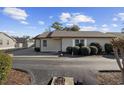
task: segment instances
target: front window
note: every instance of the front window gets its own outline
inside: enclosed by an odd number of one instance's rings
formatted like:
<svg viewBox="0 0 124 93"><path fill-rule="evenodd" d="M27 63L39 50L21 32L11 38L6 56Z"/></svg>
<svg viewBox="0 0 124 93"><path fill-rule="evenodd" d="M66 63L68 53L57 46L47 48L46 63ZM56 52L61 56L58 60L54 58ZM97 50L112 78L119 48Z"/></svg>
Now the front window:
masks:
<svg viewBox="0 0 124 93"><path fill-rule="evenodd" d="M1 39L0 41L0 45L4 44L3 43Z"/></svg>
<svg viewBox="0 0 124 93"><path fill-rule="evenodd" d="M7 40L7 45L9 45L9 40Z"/></svg>
<svg viewBox="0 0 124 93"><path fill-rule="evenodd" d="M83 47L84 45L84 40L80 40L76 39L75 42L75 46L79 46L80 43Z"/></svg>
<svg viewBox="0 0 124 93"><path fill-rule="evenodd" d="M84 40L80 40L81 45L84 46Z"/></svg>
<svg viewBox="0 0 124 93"><path fill-rule="evenodd" d="M43 40L43 47L47 47L47 40Z"/></svg>
<svg viewBox="0 0 124 93"><path fill-rule="evenodd" d="M77 38L75 41L75 46L78 46L79 44L79 40Z"/></svg>

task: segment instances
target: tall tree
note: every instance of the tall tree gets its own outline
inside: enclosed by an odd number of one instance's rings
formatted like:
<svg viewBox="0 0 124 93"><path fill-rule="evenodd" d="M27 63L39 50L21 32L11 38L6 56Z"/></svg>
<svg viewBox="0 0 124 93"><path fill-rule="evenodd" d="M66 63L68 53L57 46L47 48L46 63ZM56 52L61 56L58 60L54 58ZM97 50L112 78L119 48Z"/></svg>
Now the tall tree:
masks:
<svg viewBox="0 0 124 93"><path fill-rule="evenodd" d="M71 31L79 31L80 29L78 25L74 25L71 27Z"/></svg>
<svg viewBox="0 0 124 93"><path fill-rule="evenodd" d="M113 49L117 63L122 73L122 82L124 85L124 37L116 37L118 38L114 38L111 42L113 46Z"/></svg>
<svg viewBox="0 0 124 93"><path fill-rule="evenodd" d="M71 28L69 27L64 27L63 30L67 31L71 31Z"/></svg>
<svg viewBox="0 0 124 93"><path fill-rule="evenodd" d="M73 25L70 27L66 27L62 30L71 31L79 31L80 29L78 25Z"/></svg>
<svg viewBox="0 0 124 93"><path fill-rule="evenodd" d="M62 24L58 22L54 22L51 27L55 29L56 30L62 31L61 30L63 29Z"/></svg>

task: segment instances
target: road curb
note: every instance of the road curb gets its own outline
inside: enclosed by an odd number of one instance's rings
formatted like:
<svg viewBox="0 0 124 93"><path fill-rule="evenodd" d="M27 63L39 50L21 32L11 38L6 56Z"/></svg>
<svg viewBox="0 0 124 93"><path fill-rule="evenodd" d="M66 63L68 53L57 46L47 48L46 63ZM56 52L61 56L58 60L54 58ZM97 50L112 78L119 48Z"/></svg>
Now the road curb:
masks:
<svg viewBox="0 0 124 93"><path fill-rule="evenodd" d="M13 56L13 58L60 58L57 56Z"/></svg>

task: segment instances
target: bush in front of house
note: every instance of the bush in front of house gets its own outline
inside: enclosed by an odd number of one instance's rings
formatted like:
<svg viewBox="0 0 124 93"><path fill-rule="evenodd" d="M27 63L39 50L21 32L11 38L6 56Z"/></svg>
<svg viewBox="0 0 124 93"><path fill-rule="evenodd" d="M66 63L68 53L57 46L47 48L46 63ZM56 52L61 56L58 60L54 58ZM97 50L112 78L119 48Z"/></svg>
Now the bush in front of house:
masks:
<svg viewBox="0 0 124 93"><path fill-rule="evenodd" d="M72 49L73 56L74 55L78 55L79 53L79 49L81 49L77 46L74 46Z"/></svg>
<svg viewBox="0 0 124 93"><path fill-rule="evenodd" d="M93 46L89 46L90 50L91 50L90 54L92 55L96 55L98 52L98 51L97 47Z"/></svg>
<svg viewBox="0 0 124 93"><path fill-rule="evenodd" d="M111 54L113 52L113 48L112 44L108 43L107 42L104 46L106 55L107 54Z"/></svg>
<svg viewBox="0 0 124 93"><path fill-rule="evenodd" d="M78 46L81 48L83 46L85 46L81 43L80 42Z"/></svg>
<svg viewBox="0 0 124 93"><path fill-rule="evenodd" d="M68 46L66 49L66 51L68 54L72 54L72 50L74 48L72 46Z"/></svg>
<svg viewBox="0 0 124 93"><path fill-rule="evenodd" d="M12 66L12 58L7 54L0 52L0 84L4 84L6 81L11 70Z"/></svg>
<svg viewBox="0 0 124 93"><path fill-rule="evenodd" d="M91 50L90 49L89 47L82 46L80 49L80 54L84 56L90 55Z"/></svg>
<svg viewBox="0 0 124 93"><path fill-rule="evenodd" d="M35 47L34 49L36 52L40 52L40 48L39 47Z"/></svg>
<svg viewBox="0 0 124 93"><path fill-rule="evenodd" d="M102 47L99 43L95 42L94 42L90 44L90 46L94 46L98 48L98 54L101 54L102 52Z"/></svg>

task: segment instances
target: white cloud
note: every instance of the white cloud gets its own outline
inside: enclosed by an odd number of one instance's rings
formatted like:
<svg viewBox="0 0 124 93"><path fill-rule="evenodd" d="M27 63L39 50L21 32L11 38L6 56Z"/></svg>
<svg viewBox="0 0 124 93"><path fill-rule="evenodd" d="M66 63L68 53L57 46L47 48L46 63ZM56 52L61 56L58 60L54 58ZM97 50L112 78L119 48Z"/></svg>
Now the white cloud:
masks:
<svg viewBox="0 0 124 93"><path fill-rule="evenodd" d="M90 17L85 15L78 14L73 16L72 17L71 22L75 24L83 22L95 23L95 20Z"/></svg>
<svg viewBox="0 0 124 93"><path fill-rule="evenodd" d="M71 17L70 13L62 13L60 16L60 20L64 21L62 22L67 22L70 17L71 19Z"/></svg>
<svg viewBox="0 0 124 93"><path fill-rule="evenodd" d="M80 31L93 31L97 30L97 27L93 26L82 26L81 28L80 26Z"/></svg>
<svg viewBox="0 0 124 93"><path fill-rule="evenodd" d="M118 21L118 18L115 17L111 20L115 21Z"/></svg>
<svg viewBox="0 0 124 93"><path fill-rule="evenodd" d="M103 24L102 27L108 27L108 25L107 24Z"/></svg>
<svg viewBox="0 0 124 93"><path fill-rule="evenodd" d="M54 16L49 16L49 19L52 19L53 17Z"/></svg>
<svg viewBox="0 0 124 93"><path fill-rule="evenodd" d="M116 24L112 24L113 27L118 27L118 25Z"/></svg>
<svg viewBox="0 0 124 93"><path fill-rule="evenodd" d="M73 24L69 23L68 23L65 25L69 27L73 26Z"/></svg>
<svg viewBox="0 0 124 93"><path fill-rule="evenodd" d="M21 23L26 25L29 24L28 22L24 21L20 21Z"/></svg>
<svg viewBox="0 0 124 93"><path fill-rule="evenodd" d="M118 17L122 20L120 21L124 21L124 13L118 13L117 16Z"/></svg>
<svg viewBox="0 0 124 93"><path fill-rule="evenodd" d="M45 24L44 21L38 21L38 24L43 25Z"/></svg>
<svg viewBox="0 0 124 93"><path fill-rule="evenodd" d="M8 16L13 19L21 22L23 23L25 23L21 21L25 21L27 19L28 15L25 10L18 8L5 8L2 10L4 11L2 12Z"/></svg>
<svg viewBox="0 0 124 93"><path fill-rule="evenodd" d="M78 13L71 13L73 14L67 13L62 13L60 16L60 20L63 22L65 22L73 24L77 24L83 22L81 23L87 22L91 23L95 23L95 20L90 17L89 16Z"/></svg>
<svg viewBox="0 0 124 93"><path fill-rule="evenodd" d="M102 28L100 28L100 31L106 33L106 32L110 32L110 29L106 27Z"/></svg>

